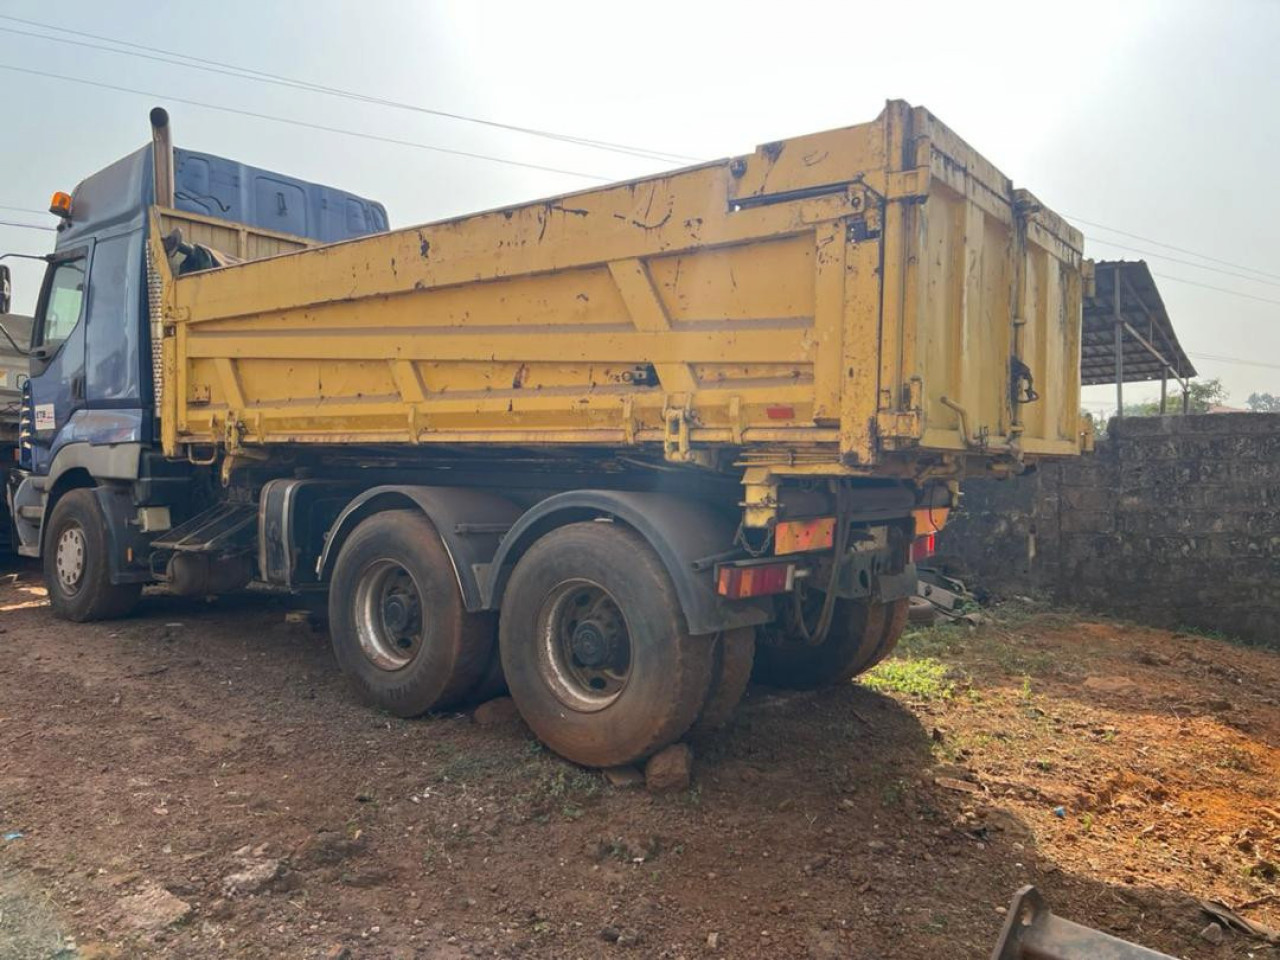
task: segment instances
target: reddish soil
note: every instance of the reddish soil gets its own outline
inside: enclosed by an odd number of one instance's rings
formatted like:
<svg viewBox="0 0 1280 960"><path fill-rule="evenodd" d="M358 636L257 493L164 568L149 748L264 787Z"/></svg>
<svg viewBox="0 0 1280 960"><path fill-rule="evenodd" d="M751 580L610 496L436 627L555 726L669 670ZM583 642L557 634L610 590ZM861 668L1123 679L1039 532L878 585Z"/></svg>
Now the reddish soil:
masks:
<svg viewBox="0 0 1280 960"><path fill-rule="evenodd" d="M753 689L728 731L697 743L694 788L671 796L615 787L544 752L517 721L481 727L465 714L402 722L354 702L337 672L323 635L286 619L287 603L253 596L205 604L149 597L133 620L78 626L52 619L34 569L20 567L0 587L0 837L0 887L0 957L91 958L686 957L936 958L989 956L1011 895L1026 882L1039 886L1057 913L1184 958L1271 957L1280 951L1235 930L1217 947L1199 937L1208 920L1192 897L1220 899L1254 921L1280 927L1280 655L1213 640L1027 608L1004 608L984 627L936 629L910 637L894 674L814 695Z"/></svg>

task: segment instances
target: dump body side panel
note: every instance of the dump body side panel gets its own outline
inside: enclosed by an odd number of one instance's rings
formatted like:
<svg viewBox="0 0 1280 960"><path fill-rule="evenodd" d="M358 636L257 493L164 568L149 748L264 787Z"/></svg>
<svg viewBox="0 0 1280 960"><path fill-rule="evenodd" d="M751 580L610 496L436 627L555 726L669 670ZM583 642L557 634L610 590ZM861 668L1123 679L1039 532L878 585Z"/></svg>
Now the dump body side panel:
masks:
<svg viewBox="0 0 1280 960"><path fill-rule="evenodd" d="M176 358L187 387L174 395L177 442L205 442L222 435L229 419L241 423L246 442L383 442L608 443L662 442L670 416L687 422L693 442L759 442L838 443L842 383L839 364L818 361L825 349L838 360L843 320L842 260L824 252L844 248L840 217L853 211L847 192L808 201L730 210L727 168L714 166L572 197L180 278L171 285ZM819 277L835 271L836 289L818 304Z"/></svg>
<svg viewBox="0 0 1280 960"><path fill-rule="evenodd" d="M1078 381L1079 237L1049 214L1024 214L1007 179L925 112L895 102L873 123L766 145L751 155L587 192L166 280L167 369L175 385L164 406L166 451L194 444L334 443L661 444L669 460L694 459L694 448L732 444L755 464L812 465L815 470L909 472L920 454L998 452L1015 436L1027 451L1075 453L1073 385ZM1041 408L1010 402L1011 357L1020 350L1034 361Z"/></svg>

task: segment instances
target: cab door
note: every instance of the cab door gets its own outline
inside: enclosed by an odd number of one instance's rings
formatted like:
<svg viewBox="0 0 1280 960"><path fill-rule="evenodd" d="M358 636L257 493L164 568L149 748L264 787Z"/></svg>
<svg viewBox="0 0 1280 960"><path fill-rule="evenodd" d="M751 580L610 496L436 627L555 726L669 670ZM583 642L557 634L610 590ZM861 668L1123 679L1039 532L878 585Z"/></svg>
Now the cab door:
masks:
<svg viewBox="0 0 1280 960"><path fill-rule="evenodd" d="M88 242L58 253L47 268L34 323L30 356L30 388L33 432L32 459L33 473L45 475L54 454L73 431L68 429L75 415L86 403L85 352L85 315L94 242Z"/></svg>

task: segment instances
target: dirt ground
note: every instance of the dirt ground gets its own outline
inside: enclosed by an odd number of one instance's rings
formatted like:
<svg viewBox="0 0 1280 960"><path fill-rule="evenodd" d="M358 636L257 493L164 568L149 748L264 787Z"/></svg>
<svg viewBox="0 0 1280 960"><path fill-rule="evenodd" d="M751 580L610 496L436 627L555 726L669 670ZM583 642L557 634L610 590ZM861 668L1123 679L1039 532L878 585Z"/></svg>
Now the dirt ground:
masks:
<svg viewBox="0 0 1280 960"><path fill-rule="evenodd" d="M355 703L337 672L323 634L286 619L287 603L259 596L209 603L149 598L133 620L75 627L52 619L34 568L17 567L0 585L0 958L68 958L706 957L924 958L988 956L1014 891L1034 882L1059 914L1184 958L1280 957L1280 949L1231 929L1217 946L1200 937L1208 919L1193 898L1216 898L1256 922L1280 928L1280 654L1013 603L984 625L917 631L867 682L811 695L752 689L730 730L697 744L694 787L671 796L617 788L544 752L517 721L481 727L466 713L402 722Z"/></svg>

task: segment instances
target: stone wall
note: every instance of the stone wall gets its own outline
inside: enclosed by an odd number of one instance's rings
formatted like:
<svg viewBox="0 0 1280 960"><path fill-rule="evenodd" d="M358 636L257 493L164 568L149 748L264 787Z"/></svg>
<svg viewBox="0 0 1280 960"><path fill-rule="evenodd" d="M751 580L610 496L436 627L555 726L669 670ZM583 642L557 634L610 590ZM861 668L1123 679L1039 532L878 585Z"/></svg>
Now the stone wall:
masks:
<svg viewBox="0 0 1280 960"><path fill-rule="evenodd" d="M1262 643L1280 644L1280 414L1242 414L1129 418L1112 422L1107 440L1099 442L1097 452L1071 461L1045 464L1033 475L1007 480L968 480L962 506L939 538L939 552L957 555L986 589L1002 594L1040 592L1066 602L1161 626L1211 630Z"/></svg>

